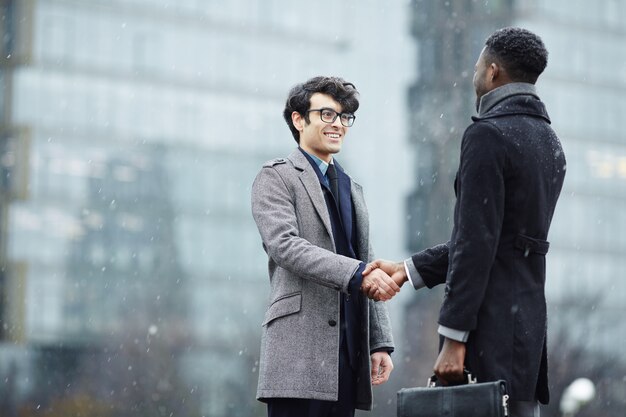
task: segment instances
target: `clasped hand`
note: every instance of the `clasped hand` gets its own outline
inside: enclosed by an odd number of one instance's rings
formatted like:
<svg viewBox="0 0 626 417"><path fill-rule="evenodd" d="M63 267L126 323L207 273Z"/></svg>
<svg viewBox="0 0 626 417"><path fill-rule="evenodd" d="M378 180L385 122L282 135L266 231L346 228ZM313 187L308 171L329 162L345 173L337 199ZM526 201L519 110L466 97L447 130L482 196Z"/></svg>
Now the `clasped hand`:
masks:
<svg viewBox="0 0 626 417"><path fill-rule="evenodd" d="M363 273L363 279L361 287L361 291L368 297L376 301L388 301L399 292L401 287L408 279L402 262L398 263L382 260L377 260L367 265Z"/></svg>

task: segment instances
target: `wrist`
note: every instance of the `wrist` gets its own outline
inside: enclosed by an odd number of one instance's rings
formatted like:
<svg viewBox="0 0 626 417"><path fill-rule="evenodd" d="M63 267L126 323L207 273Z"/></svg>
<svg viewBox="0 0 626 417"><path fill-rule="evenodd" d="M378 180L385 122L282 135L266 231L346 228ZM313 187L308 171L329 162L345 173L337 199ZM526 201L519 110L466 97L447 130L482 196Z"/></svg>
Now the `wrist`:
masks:
<svg viewBox="0 0 626 417"><path fill-rule="evenodd" d="M465 348L465 343L451 338L445 337L444 338L444 346L448 348L457 349Z"/></svg>
<svg viewBox="0 0 626 417"><path fill-rule="evenodd" d="M399 262L395 264L396 268L395 273L396 274L401 278L401 282L398 284L403 284L407 282L409 280L406 268L404 262Z"/></svg>

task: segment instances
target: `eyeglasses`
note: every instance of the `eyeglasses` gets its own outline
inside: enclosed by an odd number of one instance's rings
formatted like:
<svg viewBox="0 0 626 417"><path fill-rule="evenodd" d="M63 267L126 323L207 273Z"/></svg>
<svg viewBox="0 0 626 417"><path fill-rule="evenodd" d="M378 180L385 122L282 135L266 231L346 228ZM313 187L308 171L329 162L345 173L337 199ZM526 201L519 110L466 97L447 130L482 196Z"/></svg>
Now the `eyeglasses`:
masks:
<svg viewBox="0 0 626 417"><path fill-rule="evenodd" d="M351 127L354 123L356 116L351 113L339 113L334 110L330 108L323 108L319 109L311 109L306 112L307 113L315 111L319 111L321 120L326 123L333 123L339 115L341 124L346 127Z"/></svg>

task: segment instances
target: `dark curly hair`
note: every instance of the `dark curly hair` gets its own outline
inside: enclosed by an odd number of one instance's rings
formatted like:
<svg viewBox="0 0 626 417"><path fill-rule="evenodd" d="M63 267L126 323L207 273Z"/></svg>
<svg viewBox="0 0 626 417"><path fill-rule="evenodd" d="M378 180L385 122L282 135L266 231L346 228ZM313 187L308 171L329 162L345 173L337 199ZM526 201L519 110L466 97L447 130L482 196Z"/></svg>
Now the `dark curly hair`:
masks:
<svg viewBox="0 0 626 417"><path fill-rule="evenodd" d="M497 30L485 42L486 47L485 52L488 56L504 68L512 80L518 82L525 82L534 84L539 76L547 66L548 53L543 42L539 36L525 29L516 27L508 27Z"/></svg>
<svg viewBox="0 0 626 417"><path fill-rule="evenodd" d="M341 105L343 112L355 113L359 106L358 96L359 94L354 84L350 83L339 77L317 76L303 83L298 84L291 89L288 95L283 113L284 118L297 143L299 143L299 132L293 124L291 116L294 111L302 115L307 123L311 123L307 112L310 106L310 99L313 94L318 93L326 94L330 96Z"/></svg>

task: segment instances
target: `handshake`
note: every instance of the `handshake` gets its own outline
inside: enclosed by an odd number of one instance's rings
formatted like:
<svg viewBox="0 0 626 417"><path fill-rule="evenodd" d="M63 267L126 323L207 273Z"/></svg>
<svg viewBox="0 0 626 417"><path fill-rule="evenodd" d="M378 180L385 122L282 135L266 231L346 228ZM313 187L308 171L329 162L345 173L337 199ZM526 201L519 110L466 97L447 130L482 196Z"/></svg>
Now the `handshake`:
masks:
<svg viewBox="0 0 626 417"><path fill-rule="evenodd" d="M383 260L377 260L367 265L363 273L363 279L360 290L369 298L376 301L388 301L399 292L401 287L408 279L403 262L396 263Z"/></svg>

